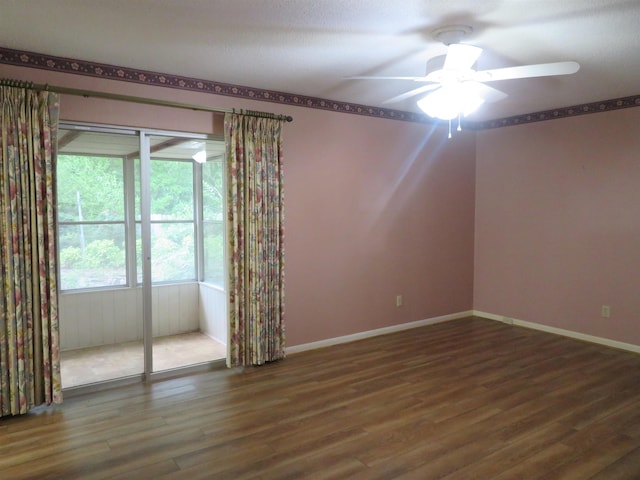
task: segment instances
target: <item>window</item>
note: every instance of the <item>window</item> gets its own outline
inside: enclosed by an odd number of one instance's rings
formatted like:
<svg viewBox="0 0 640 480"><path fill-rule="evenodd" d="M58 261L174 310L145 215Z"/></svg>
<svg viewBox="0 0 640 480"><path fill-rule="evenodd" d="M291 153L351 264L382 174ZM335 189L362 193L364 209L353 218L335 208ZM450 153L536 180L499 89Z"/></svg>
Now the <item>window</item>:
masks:
<svg viewBox="0 0 640 480"><path fill-rule="evenodd" d="M152 157L151 166L151 196L150 200L151 210L151 233L152 283L162 282L196 280L195 236L194 181L194 161L156 159ZM138 243L140 243L140 219L139 202L136 202L136 228ZM139 162L136 162L136 188L139 192L140 179L139 174ZM138 259L138 283L142 281L141 265Z"/></svg>
<svg viewBox="0 0 640 480"><path fill-rule="evenodd" d="M224 198L223 187L224 169L223 156L208 160L203 166L202 180L203 214L202 224L204 244L203 279L207 282L222 287L224 286L224 230L223 207Z"/></svg>
<svg viewBox="0 0 640 480"><path fill-rule="evenodd" d="M124 129L115 131L83 126L65 125L60 129L57 171L59 256L61 290L135 286L142 281L141 257L140 170L140 133ZM218 140L162 134L150 134L150 204L152 284L203 280L223 286L223 161L224 143ZM209 161L202 164L194 161L193 155L204 151Z"/></svg>

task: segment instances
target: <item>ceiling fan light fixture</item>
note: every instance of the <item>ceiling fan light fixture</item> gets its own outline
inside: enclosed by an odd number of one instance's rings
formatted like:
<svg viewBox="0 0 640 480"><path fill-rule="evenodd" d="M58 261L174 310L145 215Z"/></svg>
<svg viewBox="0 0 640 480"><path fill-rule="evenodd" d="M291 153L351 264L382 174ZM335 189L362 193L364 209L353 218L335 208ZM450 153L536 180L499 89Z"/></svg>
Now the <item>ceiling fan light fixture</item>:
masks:
<svg viewBox="0 0 640 480"><path fill-rule="evenodd" d="M434 118L445 120L449 120L458 116L459 111L454 99L449 97L443 89L439 89L427 95L417 102L418 107L428 115Z"/></svg>
<svg viewBox="0 0 640 480"><path fill-rule="evenodd" d="M444 86L420 99L417 103L418 107L428 115L434 118L445 120L451 120L461 115L466 116L474 112L484 103L484 99L472 88L465 88L464 84L454 84L452 85Z"/></svg>

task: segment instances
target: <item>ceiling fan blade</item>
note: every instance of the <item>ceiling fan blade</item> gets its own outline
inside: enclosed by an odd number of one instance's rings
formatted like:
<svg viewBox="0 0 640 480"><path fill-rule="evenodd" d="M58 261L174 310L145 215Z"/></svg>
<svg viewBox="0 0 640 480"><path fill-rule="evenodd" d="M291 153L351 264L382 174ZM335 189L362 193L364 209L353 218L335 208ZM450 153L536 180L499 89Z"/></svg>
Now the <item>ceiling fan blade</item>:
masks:
<svg viewBox="0 0 640 480"><path fill-rule="evenodd" d="M473 87L478 94L485 100L483 101L490 103L499 101L507 97L507 94L499 90L479 82L468 82L474 84Z"/></svg>
<svg viewBox="0 0 640 480"><path fill-rule="evenodd" d="M424 76L419 77L401 76L352 76L348 77L345 77L345 79L352 80L401 80L422 81L426 81Z"/></svg>
<svg viewBox="0 0 640 480"><path fill-rule="evenodd" d="M580 67L578 63L573 61L561 62L529 65L496 69L491 70L477 71L474 77L476 81L484 82L513 79L549 76L572 74L577 72Z"/></svg>
<svg viewBox="0 0 640 480"><path fill-rule="evenodd" d="M481 48L475 46L463 44L452 44L449 45L443 68L445 70L468 70L472 67L482 52Z"/></svg>
<svg viewBox="0 0 640 480"><path fill-rule="evenodd" d="M384 104L397 102L411 97L440 87L440 84L430 84L412 90L387 100L383 102Z"/></svg>

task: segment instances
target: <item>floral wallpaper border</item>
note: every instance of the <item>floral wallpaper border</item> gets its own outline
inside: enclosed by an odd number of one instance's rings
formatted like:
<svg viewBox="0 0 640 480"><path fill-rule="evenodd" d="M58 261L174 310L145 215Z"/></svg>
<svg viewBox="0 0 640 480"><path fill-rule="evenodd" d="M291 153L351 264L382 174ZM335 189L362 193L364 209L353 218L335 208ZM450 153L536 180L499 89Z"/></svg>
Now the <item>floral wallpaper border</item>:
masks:
<svg viewBox="0 0 640 480"><path fill-rule="evenodd" d="M428 116L409 112L336 101L275 91L198 79L110 65L9 49L0 47L0 63L89 76L122 81L181 89L276 103L300 106L325 110L413 122L428 123L433 122Z"/></svg>
<svg viewBox="0 0 640 480"><path fill-rule="evenodd" d="M179 76L105 64L72 59L0 47L0 64L15 65L122 81L181 89L282 104L293 105L324 110L420 123L434 123L431 118L422 114L300 95ZM499 119L476 122L463 122L464 127L477 130L504 127L607 111L640 106L640 95L625 97L525 114Z"/></svg>
<svg viewBox="0 0 640 480"><path fill-rule="evenodd" d="M479 129L486 129L517 125L542 121L564 118L593 113L597 113L620 109L640 106L640 95L625 97L602 101L553 109L499 119L480 122L474 122L474 128Z"/></svg>

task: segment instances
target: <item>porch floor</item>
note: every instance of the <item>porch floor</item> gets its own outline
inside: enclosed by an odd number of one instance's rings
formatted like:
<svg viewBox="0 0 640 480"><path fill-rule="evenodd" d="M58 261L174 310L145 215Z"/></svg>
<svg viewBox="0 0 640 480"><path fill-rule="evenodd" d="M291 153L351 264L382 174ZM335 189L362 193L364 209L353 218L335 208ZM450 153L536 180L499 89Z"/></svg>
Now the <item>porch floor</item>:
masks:
<svg viewBox="0 0 640 480"><path fill-rule="evenodd" d="M124 343L70 350L61 352L61 365L62 387L66 388L125 377L142 373L144 362L142 341ZM226 346L199 332L184 334L153 338L153 362L154 372L226 358Z"/></svg>

